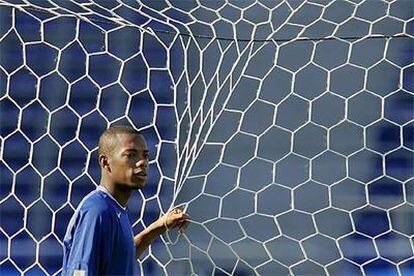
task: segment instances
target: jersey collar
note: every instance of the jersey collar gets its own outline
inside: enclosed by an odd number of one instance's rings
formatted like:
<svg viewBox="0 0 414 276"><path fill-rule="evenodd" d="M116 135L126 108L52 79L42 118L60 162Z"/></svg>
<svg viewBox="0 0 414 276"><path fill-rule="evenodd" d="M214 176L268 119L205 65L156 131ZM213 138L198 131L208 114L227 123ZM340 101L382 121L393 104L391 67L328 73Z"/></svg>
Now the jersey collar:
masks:
<svg viewBox="0 0 414 276"><path fill-rule="evenodd" d="M118 206L124 210L126 210L126 207L123 207L109 192L104 186L98 186L98 188L97 189L105 193L114 201L115 201Z"/></svg>

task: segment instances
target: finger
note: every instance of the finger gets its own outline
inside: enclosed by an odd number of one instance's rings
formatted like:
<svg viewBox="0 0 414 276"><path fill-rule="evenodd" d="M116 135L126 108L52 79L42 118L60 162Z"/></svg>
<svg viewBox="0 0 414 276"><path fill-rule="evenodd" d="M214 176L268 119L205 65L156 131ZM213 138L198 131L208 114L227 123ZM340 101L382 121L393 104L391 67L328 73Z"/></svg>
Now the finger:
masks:
<svg viewBox="0 0 414 276"><path fill-rule="evenodd" d="M190 222L189 221L185 221L182 225L180 229L183 231L185 231L187 228Z"/></svg>
<svg viewBox="0 0 414 276"><path fill-rule="evenodd" d="M174 216L184 217L188 217L190 216L186 213L182 212L177 212L179 213L174 213Z"/></svg>
<svg viewBox="0 0 414 276"><path fill-rule="evenodd" d="M181 215L177 214L173 211L170 211L167 215L167 220L169 224L173 223L174 221L178 219Z"/></svg>
<svg viewBox="0 0 414 276"><path fill-rule="evenodd" d="M178 224L180 227L186 223L187 221L185 218L181 218L177 220L178 222Z"/></svg>
<svg viewBox="0 0 414 276"><path fill-rule="evenodd" d="M184 213L177 213L179 214L175 214L173 215L174 219L182 220L183 219L187 219L190 217Z"/></svg>
<svg viewBox="0 0 414 276"><path fill-rule="evenodd" d="M177 217L173 215L171 215L167 220L168 229L169 228L173 228L177 226L175 225L177 225L179 221Z"/></svg>
<svg viewBox="0 0 414 276"><path fill-rule="evenodd" d="M191 222L187 219L185 218L181 220L180 223L180 227L185 229L189 224Z"/></svg>
<svg viewBox="0 0 414 276"><path fill-rule="evenodd" d="M180 220L181 219L181 215L173 214L170 219L171 223L174 223Z"/></svg>
<svg viewBox="0 0 414 276"><path fill-rule="evenodd" d="M182 209L178 208L174 208L173 210L172 208L172 212L176 214L183 213Z"/></svg>
<svg viewBox="0 0 414 276"><path fill-rule="evenodd" d="M183 213L175 209L170 212L170 216L174 218L175 219L179 218L181 217Z"/></svg>
<svg viewBox="0 0 414 276"><path fill-rule="evenodd" d="M177 227L179 224L179 222L180 221L177 220L173 221L170 227L172 229L178 228Z"/></svg>
<svg viewBox="0 0 414 276"><path fill-rule="evenodd" d="M174 228L176 227L183 222L188 220L190 218L187 214L183 213L180 213L176 214L172 213L169 220L168 221L169 228Z"/></svg>
<svg viewBox="0 0 414 276"><path fill-rule="evenodd" d="M189 221L185 218L181 218L176 221L178 221L177 226L179 228L181 228L185 225L189 223Z"/></svg>
<svg viewBox="0 0 414 276"><path fill-rule="evenodd" d="M182 221L180 221L177 225L177 226L180 230L183 226L184 222Z"/></svg>
<svg viewBox="0 0 414 276"><path fill-rule="evenodd" d="M177 230L181 233L184 233L187 226L187 222L183 221L185 222L180 223L180 225L178 227L179 230Z"/></svg>

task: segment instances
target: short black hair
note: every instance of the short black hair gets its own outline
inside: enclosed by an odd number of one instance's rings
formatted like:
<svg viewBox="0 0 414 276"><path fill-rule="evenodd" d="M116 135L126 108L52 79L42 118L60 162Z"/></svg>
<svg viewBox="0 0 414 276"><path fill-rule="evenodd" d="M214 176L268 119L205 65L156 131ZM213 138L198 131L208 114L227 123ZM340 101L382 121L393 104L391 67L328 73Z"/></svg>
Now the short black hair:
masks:
<svg viewBox="0 0 414 276"><path fill-rule="evenodd" d="M108 155L112 154L114 148L115 148L117 136L119 134L124 134L141 135L139 131L130 126L119 125L115 125L110 127L100 136L98 146L98 153L99 155L103 154Z"/></svg>

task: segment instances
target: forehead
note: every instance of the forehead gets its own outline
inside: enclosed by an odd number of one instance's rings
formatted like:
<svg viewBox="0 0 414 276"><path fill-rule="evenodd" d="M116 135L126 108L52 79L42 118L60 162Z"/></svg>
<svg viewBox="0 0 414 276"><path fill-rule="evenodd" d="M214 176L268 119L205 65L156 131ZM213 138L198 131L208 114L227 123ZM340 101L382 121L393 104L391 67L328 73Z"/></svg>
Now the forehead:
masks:
<svg viewBox="0 0 414 276"><path fill-rule="evenodd" d="M147 150L147 145L145 140L141 135L133 134L124 134L120 133L122 134L117 134L117 137L116 148L121 151L123 150L130 149L143 150L141 151Z"/></svg>

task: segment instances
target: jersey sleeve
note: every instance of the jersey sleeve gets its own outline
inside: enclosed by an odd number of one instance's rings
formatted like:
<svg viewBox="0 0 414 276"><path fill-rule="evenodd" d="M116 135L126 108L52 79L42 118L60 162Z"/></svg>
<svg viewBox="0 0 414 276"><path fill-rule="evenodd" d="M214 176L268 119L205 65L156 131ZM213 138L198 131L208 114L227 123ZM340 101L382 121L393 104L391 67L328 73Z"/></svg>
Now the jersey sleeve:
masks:
<svg viewBox="0 0 414 276"><path fill-rule="evenodd" d="M97 275L104 272L105 263L107 263L109 254L112 250L112 246L113 236L111 224L111 217L109 213L98 209L94 210L87 210L79 214L76 225L74 229L73 238L69 255L67 261L67 266L66 275Z"/></svg>

